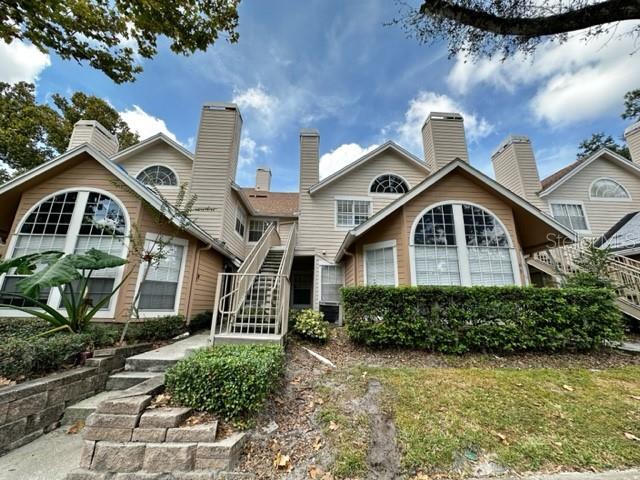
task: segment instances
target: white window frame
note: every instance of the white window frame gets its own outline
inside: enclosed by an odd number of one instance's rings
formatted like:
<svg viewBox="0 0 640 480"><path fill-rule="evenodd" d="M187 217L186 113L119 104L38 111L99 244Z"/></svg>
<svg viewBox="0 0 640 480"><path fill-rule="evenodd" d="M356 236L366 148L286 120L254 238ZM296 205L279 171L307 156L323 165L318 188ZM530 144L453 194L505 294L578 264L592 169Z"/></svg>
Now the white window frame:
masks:
<svg viewBox="0 0 640 480"><path fill-rule="evenodd" d="M367 285L367 257L366 252L370 250L374 250L388 248L392 247L393 255L393 260L394 264L393 268L394 274L394 286L399 286L398 275L397 245L396 240L389 240L387 241L383 241L370 244L365 244L363 247L363 258L364 272L363 285Z"/></svg>
<svg viewBox="0 0 640 480"><path fill-rule="evenodd" d="M628 190L622 183L615 179L610 177L601 177L592 181L589 187L589 199L593 201L602 202L631 202L632 198ZM592 195L592 191L594 186L597 182L604 180L613 182L623 189L627 196L626 198L602 197L596 197Z"/></svg>
<svg viewBox="0 0 640 480"><path fill-rule="evenodd" d="M98 193L109 197L119 206L125 219L125 234L122 240L123 246L123 253L122 258L128 258L129 252L130 217L128 212L121 200L113 193L102 189L87 187L74 187L60 190L41 198L33 205L28 210L22 217L12 234L4 254L4 261L12 258L20 230L28 217L40 204L58 195L71 192L77 192L76 205L74 209L68 231L77 232L73 235L67 234L63 250L64 254L73 254L77 245L82 217L90 193ZM119 289L110 299L108 309L99 310L93 318L99 319L114 319L119 296L122 289ZM65 308L60 308L61 296L58 288L52 288L46 303L61 313L66 313ZM25 312L12 308L0 307L0 315L7 317L32 317ZM125 265L117 268L116 276L114 278L114 287L120 283L124 274ZM1 274L0 279L0 286L4 285L5 274Z"/></svg>
<svg viewBox="0 0 640 480"><path fill-rule="evenodd" d="M150 310L138 311L140 318L151 318L174 315L179 313L180 302L185 273L189 242L187 239L167 236L161 234L148 232L145 236L145 249L147 241L152 242L158 240L181 246L183 247L183 254L181 262L180 269L176 291L176 297L174 303L174 308L172 311L164 310ZM134 293L138 292L142 282L146 265L145 263L141 263L138 272ZM136 309L138 303L136 301Z"/></svg>
<svg viewBox="0 0 640 480"><path fill-rule="evenodd" d="M247 214L241 206L237 203L234 219L233 229L236 235L244 241L246 234L247 236L248 224L248 218ZM238 219L240 219L243 226L244 226L243 231L243 236L238 232L236 226Z"/></svg>
<svg viewBox="0 0 640 480"><path fill-rule="evenodd" d="M261 221L266 224L265 229L262 233L263 235L264 233L271 223L275 224L276 230L278 227L278 223L276 219L266 218L253 217L249 217L247 223L247 229L246 227L247 235L247 244L255 244L260 240L254 241L250 241L250 233L251 229L250 226L252 221ZM261 235L260 239L263 237ZM235 224L234 227L235 230Z"/></svg>
<svg viewBox="0 0 640 480"><path fill-rule="evenodd" d="M504 230L507 240L513 274L514 286L522 286L522 278L520 274L520 265L511 236L501 219L494 212L482 205L465 200L448 200L435 203L425 208L414 218L410 234L409 243L410 270L411 282L411 286L417 286L417 275L415 263L415 248L414 241L415 231L419 222L428 211L439 206L451 204L453 208L453 214L460 279L460 286L472 286L469 258L469 252L466 240L462 210L462 204L470 205L481 209L493 216L498 223Z"/></svg>
<svg viewBox="0 0 640 480"><path fill-rule="evenodd" d="M412 187L405 177L397 173L393 172L385 172L377 174L373 178L369 183L368 190L369 194L374 197L397 198L405 194L403 193L394 193L376 192L372 192L371 189L375 181L380 177L386 175L392 175L397 177L404 181L407 186L407 191L411 190Z"/></svg>
<svg viewBox="0 0 640 480"><path fill-rule="evenodd" d="M157 167L161 167L166 168L172 172L176 178L176 185L150 185L144 184L145 186L163 189L177 189L181 185L180 178L175 169L168 165L164 164L160 164L156 163L158 164L153 164L147 165L142 168L135 174L134 178L138 181L142 183L138 178L141 173L150 168Z"/></svg>
<svg viewBox="0 0 640 480"><path fill-rule="evenodd" d="M319 299L318 303L325 305L341 305L340 299L336 302L328 302L322 300L322 295L323 281L322 276L324 267L337 267L341 269L342 273L342 287L344 287L345 278L345 274L344 267L341 263L336 264L327 262L320 262L319 265Z"/></svg>
<svg viewBox="0 0 640 480"><path fill-rule="evenodd" d="M549 200L549 210L551 217L555 219L560 223L556 218L553 213L553 209L552 205L556 204L559 205L577 205L581 207L584 217L587 228L586 230L576 230L569 226L562 225L577 233L584 234L591 234L591 226L588 217L587 210L585 206L583 201L569 200L565 200L560 199L556 200Z"/></svg>
<svg viewBox="0 0 640 480"><path fill-rule="evenodd" d="M371 218L372 214L373 204L373 199L369 196L334 196L334 226L337 231L348 231L358 226L355 223L351 225L338 225L338 201L364 201L368 202L368 218Z"/></svg>

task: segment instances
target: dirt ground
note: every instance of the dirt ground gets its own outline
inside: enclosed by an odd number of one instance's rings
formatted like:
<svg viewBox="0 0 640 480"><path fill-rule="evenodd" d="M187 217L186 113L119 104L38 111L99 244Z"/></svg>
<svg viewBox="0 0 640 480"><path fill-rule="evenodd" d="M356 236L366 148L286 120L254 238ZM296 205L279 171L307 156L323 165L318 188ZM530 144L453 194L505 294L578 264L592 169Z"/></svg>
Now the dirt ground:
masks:
<svg viewBox="0 0 640 480"><path fill-rule="evenodd" d="M239 471L252 472L260 479L271 479L276 478L329 480L333 477L327 470L332 461L331 447L327 443L318 417L323 401L318 393L319 387L340 388L327 381L330 368L311 356L303 347L309 348L330 360L341 370L363 365L393 367L426 367L443 368L466 367L509 368L552 368L575 367L594 369L603 369L631 365L640 365L640 355L631 355L613 350L609 350L588 354L518 354L503 356L488 354L469 354L461 356L444 355L412 350L374 350L352 344L342 328L334 328L329 342L325 345L314 345L292 338L287 345L286 369L283 385L268 402L262 414L256 417ZM378 411L375 399L376 386L369 383L369 389L359 402L359 407L369 418L372 425L380 424L381 436L362 440L369 442L369 462L376 462L376 455L385 455L385 449L394 449L395 445L385 445L384 439L394 437L383 432L392 427L382 413ZM391 479L395 473L395 465L388 468Z"/></svg>

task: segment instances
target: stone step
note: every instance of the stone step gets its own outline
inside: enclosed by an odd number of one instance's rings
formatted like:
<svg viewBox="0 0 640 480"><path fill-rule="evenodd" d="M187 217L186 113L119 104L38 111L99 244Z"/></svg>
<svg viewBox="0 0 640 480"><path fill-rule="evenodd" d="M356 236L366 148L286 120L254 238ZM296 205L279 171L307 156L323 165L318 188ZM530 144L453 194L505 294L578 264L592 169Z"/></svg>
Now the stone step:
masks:
<svg viewBox="0 0 640 480"><path fill-rule="evenodd" d="M135 386L148 379L161 376L163 373L132 371L126 371L117 373L110 376L107 382L106 387L107 390L123 390Z"/></svg>
<svg viewBox="0 0 640 480"><path fill-rule="evenodd" d="M99 403L106 400L120 396L124 394L124 390L112 390L110 391L104 391L67 407L65 410L62 420L62 424L71 424L80 420L84 420L95 411Z"/></svg>
<svg viewBox="0 0 640 480"><path fill-rule="evenodd" d="M245 344L268 343L277 343L282 344L283 340L283 336L280 334L258 334L236 333L228 333L224 334L216 334L214 337L214 345L219 344Z"/></svg>
<svg viewBox="0 0 640 480"><path fill-rule="evenodd" d="M144 372L163 372L176 363L180 359L164 358L140 358L132 357L126 360L125 371Z"/></svg>

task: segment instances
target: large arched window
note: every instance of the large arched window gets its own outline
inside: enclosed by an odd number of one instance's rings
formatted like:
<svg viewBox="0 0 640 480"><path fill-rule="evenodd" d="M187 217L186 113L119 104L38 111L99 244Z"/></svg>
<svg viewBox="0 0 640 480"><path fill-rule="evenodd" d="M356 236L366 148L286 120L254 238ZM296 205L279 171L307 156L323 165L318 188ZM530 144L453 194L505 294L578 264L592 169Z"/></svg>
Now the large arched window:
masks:
<svg viewBox="0 0 640 480"><path fill-rule="evenodd" d="M175 172L166 166L158 165L145 168L137 175L137 179L146 185L153 186L178 186L178 181Z"/></svg>
<svg viewBox="0 0 640 480"><path fill-rule="evenodd" d="M398 176L393 174L384 174L377 177L372 183L370 187L370 193L382 193L399 194L406 193L409 189L405 180Z"/></svg>
<svg viewBox="0 0 640 480"><path fill-rule="evenodd" d="M630 196L627 190L619 183L614 180L606 178L602 178L594 181L591 186L590 193L591 198L596 199L625 200L630 199Z"/></svg>
<svg viewBox="0 0 640 480"><path fill-rule="evenodd" d="M11 258L48 250L56 250L68 253L84 253L93 247L117 256L123 256L125 252L125 240L128 227L126 214L118 201L102 192L77 190L59 193L42 201L27 214L14 236ZM120 268L97 271L89 281L89 295L95 303L107 293L111 292L122 271ZM1 293L13 293L20 292L16 284L22 278L13 271L4 276L0 290L0 302L15 305L24 305L24 301ZM55 290L41 292L41 299L56 307L60 305L59 291ZM104 308L110 310L112 304ZM111 304L115 303L112 297Z"/></svg>
<svg viewBox="0 0 640 480"><path fill-rule="evenodd" d="M419 285L508 285L518 283L515 257L508 235L500 221L492 214L480 207L464 203L449 203L432 207L417 218L413 228L411 248L413 253L413 282Z"/></svg>

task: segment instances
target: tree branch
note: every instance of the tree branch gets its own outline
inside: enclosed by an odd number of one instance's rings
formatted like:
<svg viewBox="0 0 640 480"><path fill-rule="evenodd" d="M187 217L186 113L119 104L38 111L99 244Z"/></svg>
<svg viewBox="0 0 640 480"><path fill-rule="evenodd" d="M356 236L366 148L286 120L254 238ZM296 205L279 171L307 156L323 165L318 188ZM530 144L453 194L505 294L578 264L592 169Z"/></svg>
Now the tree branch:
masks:
<svg viewBox="0 0 640 480"><path fill-rule="evenodd" d="M610 0L554 15L534 17L504 17L482 10L471 8L455 3L450 0L427 0L420 6L420 14L426 16L435 16L484 31L499 35L507 35L523 37L536 37L560 34L618 21L640 19L640 0Z"/></svg>

